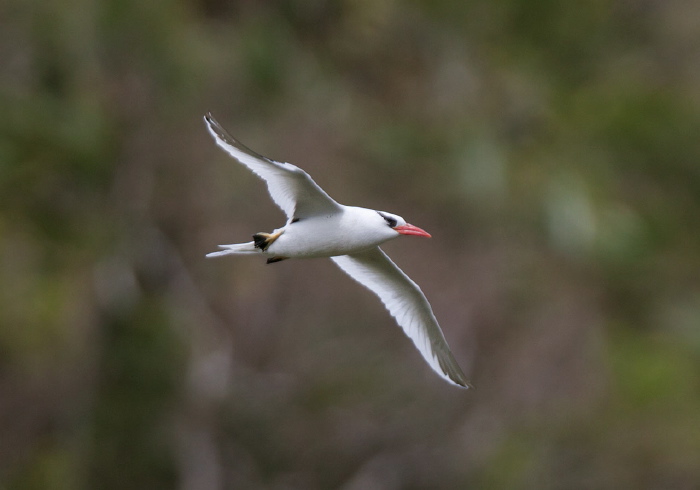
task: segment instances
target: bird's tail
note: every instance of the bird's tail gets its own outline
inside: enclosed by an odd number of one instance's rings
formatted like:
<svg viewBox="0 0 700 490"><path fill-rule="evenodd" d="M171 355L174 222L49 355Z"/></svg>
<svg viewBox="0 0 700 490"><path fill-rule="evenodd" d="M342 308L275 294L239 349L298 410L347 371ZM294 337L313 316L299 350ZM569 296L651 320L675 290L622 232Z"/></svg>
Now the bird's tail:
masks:
<svg viewBox="0 0 700 490"><path fill-rule="evenodd" d="M207 257L215 257L232 254L253 254L260 253L260 250L255 246L255 242L252 241L250 242L238 244L220 245L219 246L222 250L215 252L210 253L205 256Z"/></svg>

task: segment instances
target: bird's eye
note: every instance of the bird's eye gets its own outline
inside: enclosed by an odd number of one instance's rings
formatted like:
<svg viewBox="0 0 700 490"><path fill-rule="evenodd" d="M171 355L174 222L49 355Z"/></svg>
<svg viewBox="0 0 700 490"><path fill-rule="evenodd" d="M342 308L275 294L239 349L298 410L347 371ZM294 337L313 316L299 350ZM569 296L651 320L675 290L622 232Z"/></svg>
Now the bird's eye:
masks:
<svg viewBox="0 0 700 490"><path fill-rule="evenodd" d="M391 228L394 228L397 224L397 220L389 216L382 213L379 213L384 219Z"/></svg>

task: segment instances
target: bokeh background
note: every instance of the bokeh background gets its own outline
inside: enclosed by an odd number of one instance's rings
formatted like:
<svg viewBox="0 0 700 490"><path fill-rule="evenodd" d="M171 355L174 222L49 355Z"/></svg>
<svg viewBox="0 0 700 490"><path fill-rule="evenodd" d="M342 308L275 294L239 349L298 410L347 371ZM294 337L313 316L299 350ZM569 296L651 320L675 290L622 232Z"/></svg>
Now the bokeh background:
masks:
<svg viewBox="0 0 700 490"><path fill-rule="evenodd" d="M0 486L5 489L619 489L699 489L700 482L700 9L690 0L497 1L415 0L262 1L186 0L6 0L0 4ZM249 147L272 158L302 165L337 201L394 212L433 233L433 240L405 239L386 244L385 250L424 288L457 358L477 389L466 393L443 382L426 365L377 300L326 260L266 264L251 257L204 260L217 244L246 241L285 222L260 181L214 146L200 118L208 110Z"/></svg>

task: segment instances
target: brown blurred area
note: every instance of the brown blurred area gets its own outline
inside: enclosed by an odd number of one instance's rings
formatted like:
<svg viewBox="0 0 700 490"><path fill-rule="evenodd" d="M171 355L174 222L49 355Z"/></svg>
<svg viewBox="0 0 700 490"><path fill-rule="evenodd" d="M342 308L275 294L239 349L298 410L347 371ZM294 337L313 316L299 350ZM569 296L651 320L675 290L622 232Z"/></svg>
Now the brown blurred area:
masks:
<svg viewBox="0 0 700 490"><path fill-rule="evenodd" d="M7 0L0 11L0 489L478 489L696 489L700 479L700 14L694 2L649 0L586 2L413 0L341 1ZM460 391L435 376L374 296L349 279L328 260L292 261L266 266L261 258L204 259L218 244L246 241L285 222L260 180L215 147L201 120L207 110L249 147L267 156L300 165L338 202L390 211L431 232L433 239L398 239L383 248L426 292L455 355L477 389Z"/></svg>

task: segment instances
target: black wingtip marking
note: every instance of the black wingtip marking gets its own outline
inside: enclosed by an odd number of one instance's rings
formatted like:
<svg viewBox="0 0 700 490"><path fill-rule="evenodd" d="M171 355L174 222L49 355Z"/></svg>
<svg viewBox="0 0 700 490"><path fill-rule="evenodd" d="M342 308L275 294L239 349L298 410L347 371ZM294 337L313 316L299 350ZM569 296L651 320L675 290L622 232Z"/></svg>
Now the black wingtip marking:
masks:
<svg viewBox="0 0 700 490"><path fill-rule="evenodd" d="M291 223L295 223L299 221L301 219L297 218L293 218L291 221Z"/></svg>

